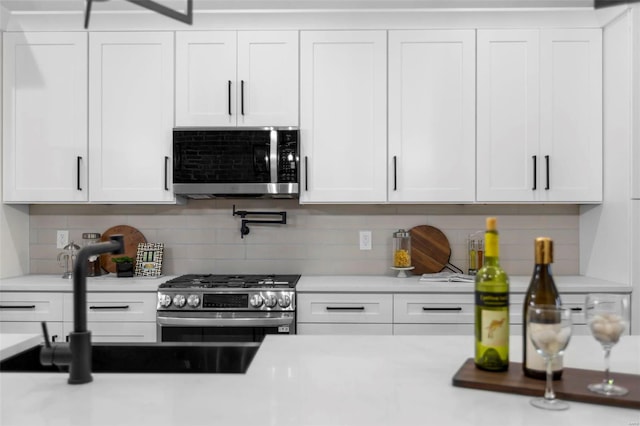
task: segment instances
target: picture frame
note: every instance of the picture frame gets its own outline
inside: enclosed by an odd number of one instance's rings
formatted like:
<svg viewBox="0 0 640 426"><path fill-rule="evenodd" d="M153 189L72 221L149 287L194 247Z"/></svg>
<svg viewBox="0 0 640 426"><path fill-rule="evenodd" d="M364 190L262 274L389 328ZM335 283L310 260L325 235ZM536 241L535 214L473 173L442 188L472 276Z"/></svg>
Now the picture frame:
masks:
<svg viewBox="0 0 640 426"><path fill-rule="evenodd" d="M158 277L162 275L162 264L164 247L164 243L138 243L135 271L135 277Z"/></svg>

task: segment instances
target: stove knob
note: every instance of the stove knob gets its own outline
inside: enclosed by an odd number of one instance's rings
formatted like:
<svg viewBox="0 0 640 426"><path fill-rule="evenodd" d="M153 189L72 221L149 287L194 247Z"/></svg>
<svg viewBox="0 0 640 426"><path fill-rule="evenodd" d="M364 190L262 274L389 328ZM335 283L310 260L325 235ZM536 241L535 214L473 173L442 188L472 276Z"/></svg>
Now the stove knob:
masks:
<svg viewBox="0 0 640 426"><path fill-rule="evenodd" d="M289 295L285 295L278 299L278 304L281 308L285 308L289 306L291 303L291 299Z"/></svg>
<svg viewBox="0 0 640 426"><path fill-rule="evenodd" d="M275 295L268 295L265 301L265 306L269 308L273 308L277 303L277 299Z"/></svg>
<svg viewBox="0 0 640 426"><path fill-rule="evenodd" d="M196 308L200 305L200 299L198 295L192 294L193 295L189 295L187 299L187 303L189 307Z"/></svg>
<svg viewBox="0 0 640 426"><path fill-rule="evenodd" d="M250 301L250 305L255 308L257 308L261 307L264 301L264 300L261 295L257 294L255 294L251 297Z"/></svg>
<svg viewBox="0 0 640 426"><path fill-rule="evenodd" d="M177 295L173 297L173 304L177 307L181 308L185 306L186 300L185 296L180 294Z"/></svg>
<svg viewBox="0 0 640 426"><path fill-rule="evenodd" d="M171 305L172 301L172 299L170 295L162 293L158 295L158 301L159 307L166 308L167 308Z"/></svg>

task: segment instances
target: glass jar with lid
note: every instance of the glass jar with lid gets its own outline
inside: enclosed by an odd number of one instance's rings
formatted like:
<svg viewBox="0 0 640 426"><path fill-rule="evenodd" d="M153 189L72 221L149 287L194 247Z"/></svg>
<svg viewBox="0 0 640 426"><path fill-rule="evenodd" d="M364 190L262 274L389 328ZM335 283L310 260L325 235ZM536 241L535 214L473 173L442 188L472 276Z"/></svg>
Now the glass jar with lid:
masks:
<svg viewBox="0 0 640 426"><path fill-rule="evenodd" d="M409 232L403 229L399 229L398 231L393 233L393 268L407 268L411 267L411 237Z"/></svg>

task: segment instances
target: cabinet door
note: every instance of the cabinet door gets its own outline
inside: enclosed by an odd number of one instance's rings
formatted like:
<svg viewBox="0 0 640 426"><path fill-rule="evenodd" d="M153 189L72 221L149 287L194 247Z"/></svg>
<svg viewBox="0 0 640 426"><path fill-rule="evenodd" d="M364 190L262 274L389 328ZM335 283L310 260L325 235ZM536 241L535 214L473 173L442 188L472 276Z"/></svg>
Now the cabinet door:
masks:
<svg viewBox="0 0 640 426"><path fill-rule="evenodd" d="M538 154L539 136L539 43L537 30L478 30L477 37L477 172L476 178L477 201L486 202L535 201L539 192L544 191L539 182L538 165L543 161Z"/></svg>
<svg viewBox="0 0 640 426"><path fill-rule="evenodd" d="M176 126L236 126L236 31L185 31L176 33Z"/></svg>
<svg viewBox="0 0 640 426"><path fill-rule="evenodd" d="M386 189L387 170L386 159L386 31L302 31L300 37L300 130L302 143L302 191L300 197L301 202L360 202L365 203L385 202L387 198Z"/></svg>
<svg viewBox="0 0 640 426"><path fill-rule="evenodd" d="M475 32L471 30L429 30L425 31L389 31L389 156L388 160L389 178L389 201L404 202L474 202L475 195Z"/></svg>
<svg viewBox="0 0 640 426"><path fill-rule="evenodd" d="M175 202L171 186L171 154L173 119L173 34L157 32L121 33L99 32L90 34L89 72L90 76L90 132L89 136L90 158L90 200L100 202Z"/></svg>
<svg viewBox="0 0 640 426"><path fill-rule="evenodd" d="M548 201L602 202L602 148L602 29L569 29L564 30L542 30L540 34L541 106L540 148L542 183L541 200Z"/></svg>
<svg viewBox="0 0 640 426"><path fill-rule="evenodd" d="M238 126L298 126L298 33L294 31L238 31L237 78L236 91L237 95L236 112Z"/></svg>
<svg viewBox="0 0 640 426"><path fill-rule="evenodd" d="M4 149L3 198L5 202L81 202L88 200L87 173L87 37L85 33L49 33L45 32L27 33L4 33L3 127Z"/></svg>

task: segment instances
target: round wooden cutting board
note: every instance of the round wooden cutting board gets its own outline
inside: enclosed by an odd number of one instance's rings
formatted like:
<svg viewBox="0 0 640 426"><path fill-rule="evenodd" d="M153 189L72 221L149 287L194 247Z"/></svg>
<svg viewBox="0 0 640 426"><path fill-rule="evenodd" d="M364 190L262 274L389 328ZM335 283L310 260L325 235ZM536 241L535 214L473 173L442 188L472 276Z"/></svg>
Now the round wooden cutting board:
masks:
<svg viewBox="0 0 640 426"><path fill-rule="evenodd" d="M434 227L426 225L421 225L415 227L410 230L411 240L411 260L414 267L413 274L418 275L429 273L436 273L442 271L449 262L451 251L450 245L448 240L442 231Z"/></svg>
<svg viewBox="0 0 640 426"><path fill-rule="evenodd" d="M102 254L100 259L102 268L111 273L116 273L116 264L110 260L114 257L129 256L135 260L137 256L138 243L146 243L146 239L140 231L133 227L126 225L117 225L106 230L101 237L101 241L109 241L109 237L113 235L122 234L124 238L124 245L125 247L124 254L115 255L111 254Z"/></svg>

